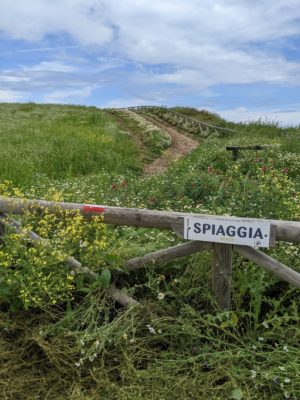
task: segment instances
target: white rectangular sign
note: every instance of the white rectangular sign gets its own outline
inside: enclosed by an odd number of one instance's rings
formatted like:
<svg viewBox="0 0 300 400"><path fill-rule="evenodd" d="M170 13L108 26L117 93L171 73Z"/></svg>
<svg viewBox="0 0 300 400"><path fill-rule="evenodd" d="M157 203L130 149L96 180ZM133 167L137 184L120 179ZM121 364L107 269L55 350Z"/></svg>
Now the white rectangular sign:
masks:
<svg viewBox="0 0 300 400"><path fill-rule="evenodd" d="M247 220L245 221L237 219L224 219L193 217L184 217L184 238L191 240L222 243L237 245L244 245L254 247L270 247L271 243L271 223L267 221L253 220L255 221Z"/></svg>

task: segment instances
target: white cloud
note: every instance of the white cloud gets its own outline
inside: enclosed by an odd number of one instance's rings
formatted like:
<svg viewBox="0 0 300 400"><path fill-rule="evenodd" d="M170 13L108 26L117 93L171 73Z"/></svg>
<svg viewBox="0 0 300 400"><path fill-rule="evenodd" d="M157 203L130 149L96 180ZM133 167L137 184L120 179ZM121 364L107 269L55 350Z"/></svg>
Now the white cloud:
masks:
<svg viewBox="0 0 300 400"><path fill-rule="evenodd" d="M148 105L149 103L150 102L142 98L136 97L134 98L119 98L113 99L109 101L104 105L101 105L101 107L108 108L125 108L133 106L142 105ZM156 102L155 101L151 101L151 105L160 105L160 101Z"/></svg>
<svg viewBox="0 0 300 400"><path fill-rule="evenodd" d="M266 50L265 45L300 33L300 7L299 0L262 0L258 2L247 0L191 0L187 2L182 0L138 0L103 0L26 0L26 2L14 2L10 0L0 0L0 30L9 38L40 41L48 34L67 34L80 45L105 47L119 54L119 58L152 65L157 64L167 64L173 67L176 72L147 77L160 82L178 83L204 88L218 84L264 82L300 84L300 64L288 61L280 55L280 50L273 46L273 50ZM56 71L54 62L45 60L38 68ZM71 72L72 67L56 64L59 72Z"/></svg>
<svg viewBox="0 0 300 400"><path fill-rule="evenodd" d="M19 1L1 0L0 5L0 30L12 39L21 39L31 41L40 41L48 34L64 33L69 35L75 40L82 44L94 44L101 45L111 40L113 32L110 26L102 20L102 3L96 0L66 0L62 1L58 0L27 0L23 2Z"/></svg>
<svg viewBox="0 0 300 400"><path fill-rule="evenodd" d="M27 49L8 50L0 52L0 56L5 56L19 54L24 54L37 53L42 52L40 53L51 52L56 52L60 50L78 49L79 48L83 46L79 45L75 45L73 46L65 46L45 47L35 47Z"/></svg>
<svg viewBox="0 0 300 400"><path fill-rule="evenodd" d="M204 89L217 84L246 84L258 82L281 84L287 83L300 85L300 63L288 61L278 56L270 57L265 55L261 52L250 54L244 51L228 51L221 49L203 48L198 57L198 62L194 63L195 67L178 68L174 72L150 74L141 73L138 79L158 83L166 83L183 85L194 89L195 90ZM196 58L196 52L193 57Z"/></svg>
<svg viewBox="0 0 300 400"><path fill-rule="evenodd" d="M68 65L67 64L57 61L44 61L36 65L30 66L24 66L23 69L25 71L35 71L40 72L38 71L58 72L69 73L76 72L77 70L76 66Z"/></svg>
<svg viewBox="0 0 300 400"><path fill-rule="evenodd" d="M0 88L0 102L14 102L22 100L24 98L24 94L21 92L14 91L12 90L1 90Z"/></svg>
<svg viewBox="0 0 300 400"><path fill-rule="evenodd" d="M41 40L44 35L63 32L69 34L77 41L84 44L101 45L113 39L113 27L117 28L120 47L124 52L142 57L143 53L151 53L162 56L165 51L164 44L168 44L168 48L177 47L181 48L206 44L237 44L280 39L300 33L299 19L300 15L299 0L261 0L257 2L246 0L191 0L187 2L182 0L138 0L105 0L26 0L26 2L13 2L9 0L0 0L0 29L11 37L28 40Z"/></svg>
<svg viewBox="0 0 300 400"><path fill-rule="evenodd" d="M70 103L78 103L77 99L78 100L84 99L88 97L89 97L92 91L93 87L83 87L79 89L77 89L57 90L53 91L50 93L46 94L43 98L43 102L50 103L63 103L61 102Z"/></svg>
<svg viewBox="0 0 300 400"><path fill-rule="evenodd" d="M244 107L241 107L219 111L216 112L227 120L235 122L248 122L261 120L267 122L277 122L283 126L300 126L300 104L297 109L287 110L273 110L269 111L255 110L250 110Z"/></svg>
<svg viewBox="0 0 300 400"><path fill-rule="evenodd" d="M13 75L6 74L8 75L0 75L0 82L7 83L27 82L30 80L28 77L24 77L15 75L11 74Z"/></svg>

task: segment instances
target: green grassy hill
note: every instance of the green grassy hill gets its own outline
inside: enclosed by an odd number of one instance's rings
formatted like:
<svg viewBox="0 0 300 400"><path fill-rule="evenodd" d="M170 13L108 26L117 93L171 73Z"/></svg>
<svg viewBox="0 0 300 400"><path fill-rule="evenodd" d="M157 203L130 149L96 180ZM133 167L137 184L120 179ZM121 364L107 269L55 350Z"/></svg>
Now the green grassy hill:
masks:
<svg viewBox="0 0 300 400"><path fill-rule="evenodd" d="M10 180L19 185L28 184L34 182L42 176L53 179L58 178L71 178L75 176L84 176L103 171L109 171L119 173L126 171L138 171L140 167L138 150L130 136L119 128L114 120L109 114L94 107L83 107L51 105L21 104L1 104L0 109L0 152L1 162L0 178Z"/></svg>
<svg viewBox="0 0 300 400"><path fill-rule="evenodd" d="M0 399L18 400L59 399L81 400L178 399L300 399L300 329L300 291L277 279L248 260L235 255L233 262L233 278L232 311L224 311L218 308L211 292L211 252L204 252L130 274L120 273L124 261L151 251L172 246L180 241L173 233L152 229L104 226L99 219L85 222L79 215L72 218L62 213L60 219L46 213L25 213L20 220L25 228L35 231L52 243L50 249L42 244L35 250L23 236L9 230L0 240ZM138 124L120 112L86 107L30 104L0 104L0 196L10 196L114 205L119 206L292 220L300 221L300 161L299 130L255 122L248 124L230 124L236 131L199 140L199 147L159 175L143 176L143 165L159 155L143 138L144 132ZM276 247L265 251L271 256L300 272L300 245L279 242ZM115 304L108 295L103 279L109 279L109 270L117 285L140 302L138 306L125 310ZM63 259L70 254L103 277L96 284L83 276L74 277L67 269ZM175 108L179 112L219 125L228 126L217 116L187 108ZM236 162L224 148L228 145L245 145L260 144L265 147L260 151L241 151Z"/></svg>

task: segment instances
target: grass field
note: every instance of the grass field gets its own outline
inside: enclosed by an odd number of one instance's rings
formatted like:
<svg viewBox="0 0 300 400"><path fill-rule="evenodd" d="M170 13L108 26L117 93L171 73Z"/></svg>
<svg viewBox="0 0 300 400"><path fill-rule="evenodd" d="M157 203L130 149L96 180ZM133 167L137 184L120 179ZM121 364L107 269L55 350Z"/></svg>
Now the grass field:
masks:
<svg viewBox="0 0 300 400"><path fill-rule="evenodd" d="M141 305L125 310L115 305L109 297L104 284L93 285L88 279L76 278L66 270L63 260L66 254L74 256L94 271L115 274L125 260L158 249L174 245L178 240L174 234L152 229L120 228L106 227L98 220L84 222L78 215L71 220L66 214L57 220L46 213L24 215L22 223L54 243L52 249L38 248L36 253L23 237L9 232L0 243L0 399L18 400L59 399L85 400L116 399L182 400L187 399L300 399L300 329L299 290L279 281L249 261L235 255L233 262L233 309L225 312L218 309L210 290L212 255L207 252L170 262L160 267L126 275L119 282ZM228 124L237 131L200 141L197 149L172 166L164 174L145 177L142 173L143 163L151 161L156 153L151 147L144 146L135 123L118 114L90 107L25 104L1 104L0 109L0 142L1 146L0 195L29 197L133 207L292 220L300 220L300 163L299 130L256 122L245 124ZM300 272L299 247L290 243L280 243L267 253ZM241 145L260 144L265 146L262 151L244 151L235 162L224 146L231 144ZM204 114L191 109L176 109L198 119ZM206 121L216 123L218 116L206 114Z"/></svg>
<svg viewBox="0 0 300 400"><path fill-rule="evenodd" d="M109 171L115 173L122 173L129 171L138 171L140 167L138 150L127 133L118 128L113 118L107 113L93 107L87 108L83 107L25 104L18 104L7 105L1 104L0 109L1 120L0 135L1 179L8 179L19 185L27 185L44 176L51 179L60 178L66 179L81 176L85 176L103 171Z"/></svg>

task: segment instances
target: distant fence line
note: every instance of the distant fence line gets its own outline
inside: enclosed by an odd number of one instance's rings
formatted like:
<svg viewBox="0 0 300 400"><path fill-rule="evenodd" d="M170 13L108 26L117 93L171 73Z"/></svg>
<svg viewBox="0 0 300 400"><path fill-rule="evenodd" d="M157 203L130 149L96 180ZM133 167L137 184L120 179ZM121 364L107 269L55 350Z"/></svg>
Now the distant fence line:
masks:
<svg viewBox="0 0 300 400"><path fill-rule="evenodd" d="M165 106L134 106L130 107L125 107L119 109L134 111L135 112L145 112L153 110L159 111L160 113L165 112L166 112L174 116L177 121L183 121L193 126L194 127L198 127L201 133L203 132L203 128L207 129L209 128L217 130L221 130L236 133L237 131L233 129L228 128L219 126L198 120L177 112L170 109Z"/></svg>
<svg viewBox="0 0 300 400"><path fill-rule="evenodd" d="M74 203L56 202L41 200L30 200L0 197L0 226L4 235L3 228L8 227L19 232L23 232L33 244L41 242L51 244L34 232L23 231L20 223L13 219L10 215L17 214L21 215L28 210L46 209L50 213L56 213L61 209L74 211L74 215L79 212L88 218L94 215L103 215L103 223L117 225L164 229L170 230L176 233L180 238L184 237L185 224L186 218L199 218L205 221L212 218L223 223L227 221L232 225L237 218L202 214L192 214L188 213L117 207ZM191 241L129 260L123 264L124 271L131 272L146 267L153 268L163 262L204 251L213 250L212 279L212 289L221 308L230 310L231 304L232 255L233 251L257 264L267 271L296 287L300 289L300 273L290 268L255 248L245 245L217 243L210 241ZM258 224L268 222L272 228L273 244L275 244L275 240L300 243L300 222L246 218L238 218L239 222L244 224L253 222ZM112 297L123 306L137 304L137 301L112 285L109 290ZM72 257L66 257L66 264L76 272L88 274L95 279L97 275Z"/></svg>

